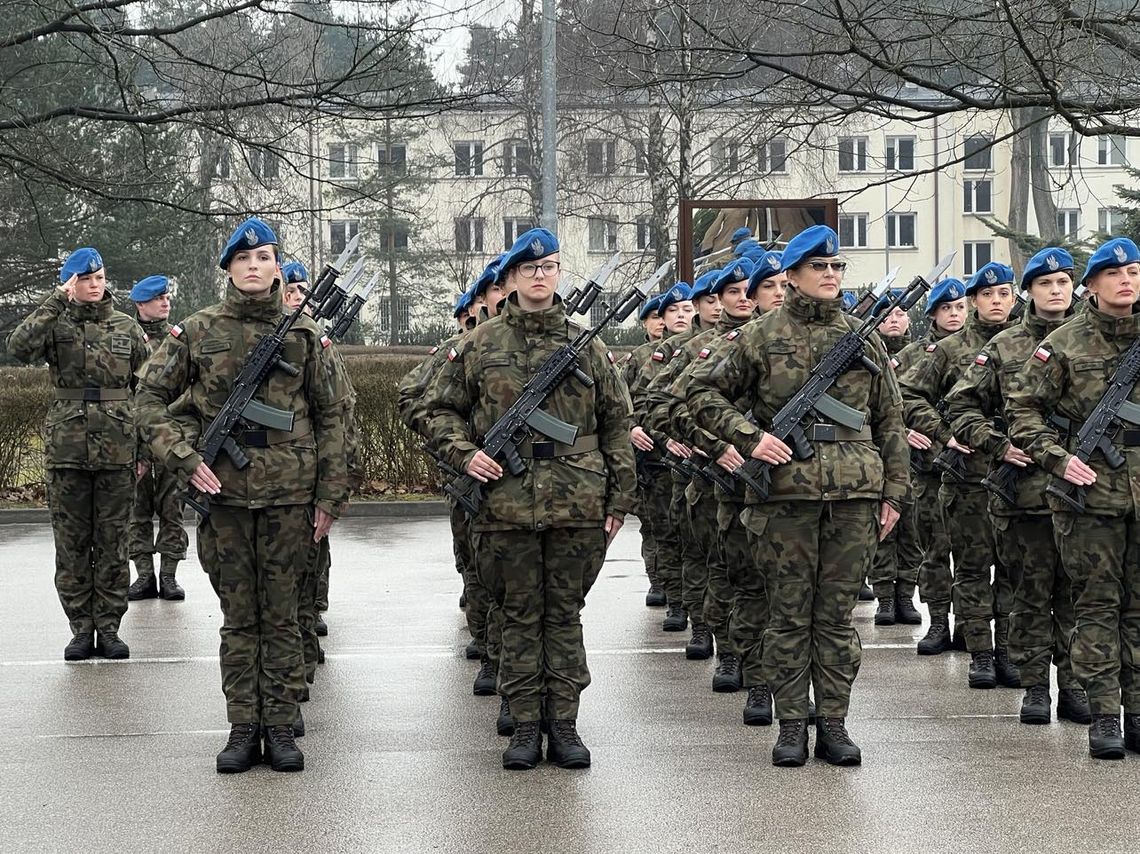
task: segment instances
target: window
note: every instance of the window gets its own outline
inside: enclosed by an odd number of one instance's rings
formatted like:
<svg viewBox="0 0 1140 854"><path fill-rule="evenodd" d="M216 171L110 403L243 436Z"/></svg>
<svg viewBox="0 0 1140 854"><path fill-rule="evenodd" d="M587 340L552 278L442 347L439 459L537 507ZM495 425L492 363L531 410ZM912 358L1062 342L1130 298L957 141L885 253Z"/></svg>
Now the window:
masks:
<svg viewBox="0 0 1140 854"><path fill-rule="evenodd" d="M891 171L909 172L914 170L915 140L914 136L906 137L888 137L886 141L886 170Z"/></svg>
<svg viewBox="0 0 1140 854"><path fill-rule="evenodd" d="M411 312L411 299L403 295L397 295L396 302L396 332L401 333L408 332L410 328ZM391 332L392 302L391 295L381 295L379 302L379 317L381 332Z"/></svg>
<svg viewBox="0 0 1140 854"><path fill-rule="evenodd" d="M213 175L217 178L227 180L231 177L231 160L229 148L225 147L220 151L217 159L214 164Z"/></svg>
<svg viewBox="0 0 1140 854"><path fill-rule="evenodd" d="M328 174L330 178L349 179L354 179L358 176L357 165L357 145L349 143L329 144L328 151Z"/></svg>
<svg viewBox="0 0 1140 854"><path fill-rule="evenodd" d="M456 252L462 253L479 252L484 252L484 219L473 217L461 217L454 220L455 232L455 246Z"/></svg>
<svg viewBox="0 0 1140 854"><path fill-rule="evenodd" d="M1119 233L1124 229L1126 222L1125 212L1118 208L1098 208L1098 231L1112 235Z"/></svg>
<svg viewBox="0 0 1140 854"><path fill-rule="evenodd" d="M271 180L279 177L279 159L275 153L261 149L254 149L249 151L249 156L248 160L251 173L256 178L264 180Z"/></svg>
<svg viewBox="0 0 1140 854"><path fill-rule="evenodd" d="M963 271L966 276L972 275L983 266L992 260L992 241L968 241L963 243Z"/></svg>
<svg viewBox="0 0 1140 854"><path fill-rule="evenodd" d="M526 176L532 174L531 157L531 150L529 145L522 141L509 141L504 145L503 162L503 174L510 176Z"/></svg>
<svg viewBox="0 0 1140 854"><path fill-rule="evenodd" d="M868 247L867 236L867 228L868 218L867 214L840 214L839 219L839 229L840 247L845 248L864 248Z"/></svg>
<svg viewBox="0 0 1140 854"><path fill-rule="evenodd" d="M992 213L992 182L988 180L964 180L963 207L963 213L986 214Z"/></svg>
<svg viewBox="0 0 1140 854"><path fill-rule="evenodd" d="M455 170L455 176L483 176L483 153L484 147L482 141L463 141L453 143Z"/></svg>
<svg viewBox="0 0 1140 854"><path fill-rule="evenodd" d="M1074 237L1078 234L1080 226L1080 209L1058 209L1056 222L1058 231L1061 235Z"/></svg>
<svg viewBox="0 0 1140 854"><path fill-rule="evenodd" d="M521 234L537 226L533 218L522 217L524 218L504 218L504 248L509 249Z"/></svg>
<svg viewBox="0 0 1140 854"><path fill-rule="evenodd" d="M588 218L589 252L615 252L617 248L617 222L613 220L595 217Z"/></svg>
<svg viewBox="0 0 1140 854"><path fill-rule="evenodd" d="M1098 140L1098 165L1122 166L1127 165L1126 150L1126 139L1121 136L1100 136Z"/></svg>
<svg viewBox="0 0 1140 854"><path fill-rule="evenodd" d="M712 149L712 172L717 173L738 173L741 167L740 158L740 143L734 140L718 139L713 142Z"/></svg>
<svg viewBox="0 0 1140 854"><path fill-rule="evenodd" d="M867 145L868 141L866 137L843 137L838 140L839 172L867 172Z"/></svg>
<svg viewBox="0 0 1140 854"><path fill-rule="evenodd" d="M757 146L758 168L762 174L787 174L787 141L782 138L773 138L766 143L762 143Z"/></svg>
<svg viewBox="0 0 1140 854"><path fill-rule="evenodd" d="M616 168L616 141L610 140L591 140L586 142L586 170L588 175L601 175L612 174Z"/></svg>
<svg viewBox="0 0 1140 854"><path fill-rule="evenodd" d="M641 140L634 140L632 143L634 154L633 168L635 174L646 174L648 171L647 148L646 143Z"/></svg>
<svg viewBox="0 0 1140 854"><path fill-rule="evenodd" d="M408 249L409 234L407 226L399 223L381 226L377 230L380 251L390 250L404 250Z"/></svg>
<svg viewBox="0 0 1140 854"><path fill-rule="evenodd" d="M915 247L916 221L917 215L913 213L890 213L886 215L887 245L892 248Z"/></svg>
<svg viewBox="0 0 1140 854"><path fill-rule="evenodd" d="M346 245L359 231L359 222L355 220L332 220L330 224L330 247L333 255L339 255L344 249Z"/></svg>
<svg viewBox="0 0 1140 854"><path fill-rule="evenodd" d="M1071 155L1075 147L1074 137L1071 133L1049 134L1049 166L1054 167L1064 167L1070 165Z"/></svg>
<svg viewBox="0 0 1140 854"><path fill-rule="evenodd" d="M964 170L979 171L992 169L992 139L987 136L973 136L966 139L964 145L964 157L963 166Z"/></svg>
<svg viewBox="0 0 1140 854"><path fill-rule="evenodd" d="M380 170L397 174L404 174L406 170L406 143L391 143L387 144L377 143L377 162Z"/></svg>
<svg viewBox="0 0 1140 854"><path fill-rule="evenodd" d="M636 245L639 250L651 249L655 248L653 236L652 219L648 216L642 216L637 218L636 225L636 235L637 233Z"/></svg>

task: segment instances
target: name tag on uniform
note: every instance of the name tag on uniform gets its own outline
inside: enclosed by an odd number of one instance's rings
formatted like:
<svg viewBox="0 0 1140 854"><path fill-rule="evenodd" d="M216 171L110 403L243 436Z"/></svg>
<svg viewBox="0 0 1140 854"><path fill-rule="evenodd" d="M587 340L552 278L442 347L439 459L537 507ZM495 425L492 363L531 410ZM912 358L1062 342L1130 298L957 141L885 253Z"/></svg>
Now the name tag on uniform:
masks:
<svg viewBox="0 0 1140 854"><path fill-rule="evenodd" d="M111 352L116 355L130 355L132 350L130 336L125 336L115 335L111 337Z"/></svg>

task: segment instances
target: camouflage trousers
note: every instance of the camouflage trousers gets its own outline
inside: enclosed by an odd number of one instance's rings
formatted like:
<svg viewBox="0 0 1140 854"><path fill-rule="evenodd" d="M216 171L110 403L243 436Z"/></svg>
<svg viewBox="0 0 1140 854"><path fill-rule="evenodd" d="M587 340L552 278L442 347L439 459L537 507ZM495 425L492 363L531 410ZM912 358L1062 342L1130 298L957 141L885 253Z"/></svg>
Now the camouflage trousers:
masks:
<svg viewBox="0 0 1140 854"><path fill-rule="evenodd" d="M473 537L466 514L459 506L453 503L450 512L450 521L453 540L453 550L457 569L462 577L466 602L465 615L470 635L477 645L486 652L488 644L487 639L488 616L491 606L490 596L479 578L473 544Z"/></svg>
<svg viewBox="0 0 1140 854"><path fill-rule="evenodd" d="M646 511L656 546L656 563L658 579L665 591L668 602L679 606L682 601L683 578L682 550L684 538L681 529L674 524L671 508L673 493L673 483L668 469L652 468L652 476L646 494Z"/></svg>
<svg viewBox="0 0 1140 854"><path fill-rule="evenodd" d="M681 572L681 605L694 619L703 620L704 595L708 578L708 550L706 546L710 536L707 524L701 531L694 530L686 491L691 488L690 482L675 475L672 479L672 492L669 517L671 525L679 537Z"/></svg>
<svg viewBox="0 0 1140 854"><path fill-rule="evenodd" d="M931 615L948 615L950 611L953 579L950 561L950 541L942 511L939 495L941 482L939 474L922 473L913 476L912 481L915 498L915 512L916 530L922 552L922 557L917 576L920 598L928 607Z"/></svg>
<svg viewBox="0 0 1140 854"><path fill-rule="evenodd" d="M1019 667L1023 686L1048 685L1050 681L1050 662L1056 666L1058 687L1074 689L1078 685L1073 674L1068 648L1074 625L1074 615L1071 585L1065 572L1055 540L1051 513L1034 515L993 516L998 557L1017 581L1012 598L1008 647L1011 658Z"/></svg>
<svg viewBox="0 0 1140 854"><path fill-rule="evenodd" d="M331 560L323 565L322 570L318 579L316 595L316 608L319 614L329 610L329 572L331 568Z"/></svg>
<svg viewBox="0 0 1140 854"><path fill-rule="evenodd" d="M328 535L316 544L310 540L307 549L303 555L303 562L299 570L297 619L302 639L305 681L310 684L314 682L320 654L320 639L316 632L316 621L319 613L317 597L322 575L327 576L328 568L331 564L331 550Z"/></svg>
<svg viewBox="0 0 1140 854"><path fill-rule="evenodd" d="M903 507L899 521L886 539L878 543L868 577L878 599L894 595L896 584L901 594L907 598L912 596L918 580L919 569L923 556L918 530L917 510L915 504L908 504Z"/></svg>
<svg viewBox="0 0 1140 854"><path fill-rule="evenodd" d="M700 485L690 483L685 492L687 522L693 537L694 552L703 559L693 559L684 579L683 592L683 603L695 621L704 622L712 629L719 651L734 652L735 647L731 640L729 623L733 604L733 591L728 578L727 568L721 548L718 515L718 502L716 494Z"/></svg>
<svg viewBox="0 0 1140 854"><path fill-rule="evenodd" d="M954 559L953 608L970 653L994 649L995 637L991 633L990 620L995 622L996 645L1000 648L1008 646L1008 629L1014 582L1005 563L997 558L993 523L988 508L989 493L979 484L942 485L940 495Z"/></svg>
<svg viewBox="0 0 1140 854"><path fill-rule="evenodd" d="M858 594L873 556L877 534L878 502L872 500L816 501L773 501L748 507L742 515L755 563L766 582L769 607L769 620L763 636L761 662L762 681L772 689L779 719L800 719L808 717L809 688L814 687L818 715L826 717L847 717L851 689L861 664L861 642L851 620Z"/></svg>
<svg viewBox="0 0 1140 854"><path fill-rule="evenodd" d="M542 531L514 530L476 533L475 549L480 575L496 606L496 620L500 621L498 692L508 699L515 721L537 721L544 717L555 719L577 719L580 693L590 684L580 614L586 596L599 575L605 556L605 533L600 529L555 528Z"/></svg>
<svg viewBox="0 0 1140 854"><path fill-rule="evenodd" d="M650 502L647 488L642 488L639 484L638 493L638 506L637 515L640 522L641 554L646 570L646 574L651 586L661 586L660 580L657 568L657 544L650 516Z"/></svg>
<svg viewBox="0 0 1140 854"><path fill-rule="evenodd" d="M189 539L182 523L183 509L180 495L181 489L176 475L161 466L151 465L145 475L136 482L130 533L129 555L132 560L144 558L157 553L164 557L180 561L186 558ZM157 540L155 536L153 518L156 514L158 518ZM148 566L150 562L144 560L143 565Z"/></svg>
<svg viewBox="0 0 1140 854"><path fill-rule="evenodd" d="M128 604L127 593L130 581L127 547L135 476L132 468L107 469L94 471L50 467L46 472L47 494L53 530L56 558L55 587L73 634L96 631L117 631Z"/></svg>
<svg viewBox="0 0 1140 854"><path fill-rule="evenodd" d="M1066 512L1053 514L1054 528L1064 567L1071 583L1075 615L1075 625L1070 646L1071 664L1075 677L1088 693L1092 714L1118 715L1122 704L1125 714L1140 714L1140 521L1129 517L1120 518Z"/></svg>
<svg viewBox="0 0 1140 854"><path fill-rule="evenodd" d="M299 587L304 566L298 556L308 554L313 532L311 510L307 505L284 505L253 510L214 504L208 517L198 527L198 556L220 601L223 623L221 628L220 663L228 719L231 723L292 724L297 717L297 706L305 686L303 641L298 623Z"/></svg>
<svg viewBox="0 0 1140 854"><path fill-rule="evenodd" d="M754 560L747 532L739 517L744 506L728 501L718 501L717 514L720 551L732 597L728 633L721 647L740 656L742 663L743 686L754 687L764 683L762 668L762 646L764 633L768 623L768 602L765 577Z"/></svg>

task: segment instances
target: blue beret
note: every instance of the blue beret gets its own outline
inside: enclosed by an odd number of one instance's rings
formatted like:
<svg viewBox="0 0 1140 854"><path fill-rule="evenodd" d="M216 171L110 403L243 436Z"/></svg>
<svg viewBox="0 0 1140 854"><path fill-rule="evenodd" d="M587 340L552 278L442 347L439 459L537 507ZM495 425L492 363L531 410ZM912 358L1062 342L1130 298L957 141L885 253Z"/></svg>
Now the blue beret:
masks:
<svg viewBox="0 0 1140 854"><path fill-rule="evenodd" d="M457 319L463 311L471 308L474 296L474 291L470 286L467 290L459 294L456 300L453 312L453 317Z"/></svg>
<svg viewBox="0 0 1140 854"><path fill-rule="evenodd" d="M262 219L255 217L251 217L238 226L231 235L222 252L219 261L219 266L222 270L227 269L233 255L240 251L247 251L265 245L278 245L278 239L273 230Z"/></svg>
<svg viewBox="0 0 1140 854"><path fill-rule="evenodd" d="M939 304L960 300L966 296L966 285L959 279L950 277L943 280L934 285L927 298L925 314L932 315Z"/></svg>
<svg viewBox="0 0 1140 854"><path fill-rule="evenodd" d="M872 315L877 316L885 310L888 302L900 296L903 292L901 289L892 289L885 293L875 304L872 310Z"/></svg>
<svg viewBox="0 0 1140 854"><path fill-rule="evenodd" d="M1071 255L1067 250L1057 247L1046 247L1038 252L1029 259L1023 271L1021 281L1021 288L1027 288L1034 278L1062 271L1067 271L1071 273L1074 267L1074 261Z"/></svg>
<svg viewBox="0 0 1140 854"><path fill-rule="evenodd" d="M487 265L483 271L473 284L473 297L481 296L491 284L495 283L498 279L498 275L501 264L507 253L501 253Z"/></svg>
<svg viewBox="0 0 1140 854"><path fill-rule="evenodd" d="M836 232L826 225L814 225L802 231L790 240L783 251L782 256L783 269L786 271L795 267L811 257L829 257L837 255L840 250L839 238Z"/></svg>
<svg viewBox="0 0 1140 854"><path fill-rule="evenodd" d="M687 301L692 299L691 288L684 282L677 282L670 290L663 293L657 298L659 301L659 311L664 313L665 309L671 305L681 302Z"/></svg>
<svg viewBox="0 0 1140 854"><path fill-rule="evenodd" d="M996 262L990 262L981 267L974 275L968 284L966 290L967 295L971 295L981 289L1006 284L1014 284L1016 278L1012 267Z"/></svg>
<svg viewBox="0 0 1140 854"><path fill-rule="evenodd" d="M284 282L294 284L294 283L309 282L309 277L306 269L302 263L298 261L292 261L282 266L282 271Z"/></svg>
<svg viewBox="0 0 1140 854"><path fill-rule="evenodd" d="M752 237L752 230L747 227L738 227L733 233L729 241L735 244L736 242L746 240Z"/></svg>
<svg viewBox="0 0 1140 854"><path fill-rule="evenodd" d="M742 241L734 247L733 254L736 257L741 257L751 252L760 251L764 251L762 245L754 239L750 238Z"/></svg>
<svg viewBox="0 0 1140 854"><path fill-rule="evenodd" d="M73 275L83 275L93 273L103 268L104 264L98 251L89 247L83 247L75 250L70 254L60 269L59 278L61 283L65 283Z"/></svg>
<svg viewBox="0 0 1140 854"><path fill-rule="evenodd" d="M695 300L701 297L712 293L713 286L722 272L720 269L712 269L700 275L695 281L690 291L690 299Z"/></svg>
<svg viewBox="0 0 1140 854"><path fill-rule="evenodd" d="M129 295L130 300L137 303L145 302L169 292L169 281L166 276L154 275L142 279L133 286Z"/></svg>
<svg viewBox="0 0 1140 854"><path fill-rule="evenodd" d="M753 259L753 270L749 278L748 293L750 297L759 286L763 280L779 274L782 269L780 252L766 252Z"/></svg>
<svg viewBox="0 0 1140 854"><path fill-rule="evenodd" d="M841 294L841 303L843 311L847 312L854 308L857 303L857 298L854 292L847 290L843 290Z"/></svg>
<svg viewBox="0 0 1140 854"><path fill-rule="evenodd" d="M520 263L527 261L535 261L559 251L559 245L557 237L547 229L541 228L533 228L520 235L503 257L498 269L496 281L502 281L508 272Z"/></svg>
<svg viewBox="0 0 1140 854"><path fill-rule="evenodd" d="M709 291L712 294L720 294L723 289L730 284L748 281L754 269L752 261L746 258L740 258L723 269L714 281Z"/></svg>
<svg viewBox="0 0 1140 854"><path fill-rule="evenodd" d="M660 313L661 309L660 305L663 294L659 294L645 300L639 313L639 320L644 321L654 312Z"/></svg>
<svg viewBox="0 0 1140 854"><path fill-rule="evenodd" d="M1140 249L1130 238L1118 237L1109 240L1096 249L1090 257L1081 281L1085 282L1090 277L1104 269L1124 266L1128 264L1140 262Z"/></svg>

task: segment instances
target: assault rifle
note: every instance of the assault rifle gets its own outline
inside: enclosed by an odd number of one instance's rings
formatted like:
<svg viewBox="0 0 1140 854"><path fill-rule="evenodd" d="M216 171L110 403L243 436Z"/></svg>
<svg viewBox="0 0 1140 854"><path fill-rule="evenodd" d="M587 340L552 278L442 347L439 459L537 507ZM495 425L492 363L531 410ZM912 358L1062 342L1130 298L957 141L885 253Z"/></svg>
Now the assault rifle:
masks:
<svg viewBox="0 0 1140 854"><path fill-rule="evenodd" d="M541 406L560 384L572 375L582 386L593 387L594 380L580 369L582 355L596 336L613 320L622 321L634 312L668 272L669 264L664 264L643 284L631 286L614 305L603 302L606 312L596 325L579 333L571 343L563 345L546 359L537 372L526 384L515 401L487 432L484 438L482 450L493 459L503 461L511 476L520 476L527 469L517 445L538 433L560 444L571 445L577 440L578 428L546 413ZM444 491L458 503L470 517L478 512L483 499L482 484L469 474L464 474L445 486ZM590 282L600 291L604 282L596 282L597 277Z"/></svg>
<svg viewBox="0 0 1140 854"><path fill-rule="evenodd" d="M293 378L300 374L299 368L286 362L281 358L289 331L311 302L319 310L328 296L341 272L356 250L360 239L358 234L347 244L339 257L324 268L313 288L304 291L302 302L290 313L283 314L272 332L258 340L245 362L219 412L202 432L196 447L207 466L213 467L219 456L225 452L237 470L244 470L251 462L235 438L239 438L250 447L265 447L268 440L267 430L293 431L295 413L269 406L254 399L255 395L273 371L279 368ZM183 496L183 501L204 518L209 514L209 498L192 486Z"/></svg>
<svg viewBox="0 0 1140 854"><path fill-rule="evenodd" d="M865 319L858 329L846 332L813 369L807 381L776 414L768 431L778 439L791 442L795 459L808 460L815 454L806 430L809 426L835 430L834 426L810 423L822 417L851 430L861 430L865 424L865 414L834 399L827 392L843 374L860 364L874 376L880 373L878 366L866 356L864 350L868 340L895 307L909 310L930 289L930 284L949 267L954 257L953 251L934 266L927 277L916 276L905 290L890 297L886 311ZM771 464L754 458L747 461L733 474L748 486L762 501L767 499L771 480Z"/></svg>
<svg viewBox="0 0 1140 854"><path fill-rule="evenodd" d="M890 288L901 267L896 266L890 270L886 276L877 284L865 290L859 297L854 307L850 310L849 314L859 319L865 319L880 299Z"/></svg>
<svg viewBox="0 0 1140 854"><path fill-rule="evenodd" d="M966 454L946 445L934 459L932 464L934 469L949 477L954 483L964 483L967 478ZM947 401L943 400L934 405L936 412L945 420L948 406Z"/></svg>
<svg viewBox="0 0 1140 854"><path fill-rule="evenodd" d="M438 470L449 477L454 478L462 477L462 473L451 465L447 461L430 443L425 443L420 447L424 452L435 461L436 466Z"/></svg>
<svg viewBox="0 0 1140 854"><path fill-rule="evenodd" d="M1012 508L1017 508L1017 493L1021 479L1028 473L1029 467L1018 466L1008 462L1003 462L998 466L991 470L982 481L982 486ZM1047 420L1060 431L1067 433L1071 428L1069 419L1059 415L1053 414Z"/></svg>
<svg viewBox="0 0 1140 854"><path fill-rule="evenodd" d="M1112 470L1125 465L1126 459L1110 440L1110 434L1123 433L1126 447L1140 442L1140 407L1127 400L1140 377L1140 339L1136 339L1124 354L1099 402L1078 431L1074 456L1086 463L1099 448ZM1085 509L1084 488L1056 478L1046 489L1046 493L1055 496L1076 512L1083 513Z"/></svg>
<svg viewBox="0 0 1140 854"><path fill-rule="evenodd" d="M667 456L656 454L652 451L643 451L635 448L635 459L638 483L643 488L647 487L651 481L652 476L650 470L655 466L668 469L682 474L681 466Z"/></svg>

